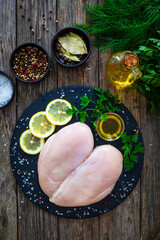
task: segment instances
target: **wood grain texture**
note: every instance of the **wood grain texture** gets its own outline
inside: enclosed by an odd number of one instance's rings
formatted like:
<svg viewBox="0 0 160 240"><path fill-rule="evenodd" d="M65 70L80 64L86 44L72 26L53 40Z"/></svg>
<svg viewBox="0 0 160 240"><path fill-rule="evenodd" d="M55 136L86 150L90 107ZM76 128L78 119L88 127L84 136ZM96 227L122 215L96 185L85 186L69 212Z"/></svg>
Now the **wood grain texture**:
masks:
<svg viewBox="0 0 160 240"><path fill-rule="evenodd" d="M79 67L71 69L69 69L59 65L58 68L58 87L64 86L71 85L85 85L94 87L98 85L98 67L96 59L98 60L98 53L97 49L93 48L90 56L88 61ZM77 240L90 239L95 240L99 239L99 218L87 219L83 220L69 219L59 218L59 240ZM72 0L69 5L67 0L59 0L58 3L58 29L65 27L73 26L77 23L81 23L85 21L85 14L83 1L76 1ZM91 1L89 2L95 3L95 1Z"/></svg>
<svg viewBox="0 0 160 240"><path fill-rule="evenodd" d="M11 104L2 110L0 110L0 210L0 240L160 240L160 175L160 133L160 118L149 113L149 107L145 98L129 88L122 90L118 90L112 86L105 76L105 65L110 53L104 52L99 53L97 49L93 47L88 61L84 64L77 68L72 69L66 68L56 63L51 54L51 40L56 31L64 27L74 26L77 23L84 23L86 19L86 14L84 8L84 1L64 0L0 0L0 70L5 71L11 76L8 60L13 49L18 45L25 42L36 42L46 48L51 58L51 70L46 78L39 83L31 84L26 84L16 80L16 94ZM83 85L102 88L106 90L110 90L112 94L118 93L121 100L129 109L137 121L142 131L145 149L145 156L142 176L137 185L127 199L111 211L99 217L95 217L90 219L67 219L55 216L44 211L32 203L19 189L15 182L10 165L9 150L10 141L16 121L27 107L36 99L41 95L55 88L69 85ZM87 0L88 3L95 4L98 0Z"/></svg>
<svg viewBox="0 0 160 240"><path fill-rule="evenodd" d="M111 211L106 214L107 216L104 215L100 217L100 239L107 240L120 240L124 239L129 240L140 240L140 180L136 187L130 195L124 202L117 206L117 208ZM110 52L101 52L99 60L99 72L100 88L107 90L109 89L113 95L118 94L120 99L128 108L130 110L140 126L140 113L138 107L138 102L137 98L138 98L137 94L133 92L130 88L117 90L108 80L105 75L105 66L108 59L110 55Z"/></svg>
<svg viewBox="0 0 160 240"><path fill-rule="evenodd" d="M39 44L45 48L48 52L51 58L51 40L56 31L56 1L46 0L48 1L38 1L34 0L30 1L25 1L17 0L17 45L26 42L35 42ZM22 192L18 189L18 216L19 214L18 223L18 239L32 240L37 240L37 236L38 234L38 239L43 240L58 239L58 217L47 213L36 206L26 198ZM19 117L28 105L36 99L41 95L57 87L57 66L55 62L51 59L51 65L50 72L47 77L40 82L31 84L23 83L19 81L17 82L18 88L17 87L18 96L17 98L18 106L17 112Z"/></svg>
<svg viewBox="0 0 160 240"><path fill-rule="evenodd" d="M0 239L5 240L15 240L17 235L17 213L16 190L16 185L14 177L11 170L9 149L10 147L10 141L12 134L13 129L16 122L16 95L12 102L7 106L3 109L0 110L0 194ZM13 48L15 47L16 31L16 14L15 10L16 2L7 0L6 1L0 0L0 61L0 70L5 72L11 76L9 69L9 58Z"/></svg>
<svg viewBox="0 0 160 240"><path fill-rule="evenodd" d="M160 118L155 115L151 115L148 111L148 106L145 101L142 101L141 106L141 126L143 135L145 150L145 158L142 177L141 184L141 218L142 240L148 239L159 240L160 238L160 190L159 192L160 186L160 146Z"/></svg>

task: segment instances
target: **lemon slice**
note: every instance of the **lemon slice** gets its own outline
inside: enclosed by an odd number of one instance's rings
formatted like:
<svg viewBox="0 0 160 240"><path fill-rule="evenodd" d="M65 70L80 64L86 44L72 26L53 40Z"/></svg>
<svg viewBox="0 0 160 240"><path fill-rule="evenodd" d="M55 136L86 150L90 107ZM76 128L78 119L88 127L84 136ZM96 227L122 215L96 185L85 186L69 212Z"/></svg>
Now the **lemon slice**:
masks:
<svg viewBox="0 0 160 240"><path fill-rule="evenodd" d="M34 155L40 152L44 144L44 139L35 137L31 132L30 130L27 130L25 131L21 134L19 142L20 142L20 146L25 153L29 154Z"/></svg>
<svg viewBox="0 0 160 240"><path fill-rule="evenodd" d="M67 101L63 99L55 99L48 104L46 108L46 116L48 120L49 121L53 124L58 125L63 125L67 123L72 119L72 115L68 115L66 112L67 110L72 108L70 103Z"/></svg>
<svg viewBox="0 0 160 240"><path fill-rule="evenodd" d="M29 127L31 131L31 133L35 136L39 138L46 138L50 136L54 131L55 129L55 125L52 124L47 120L45 111L41 111L39 112L38 112L32 116L29 123Z"/></svg>

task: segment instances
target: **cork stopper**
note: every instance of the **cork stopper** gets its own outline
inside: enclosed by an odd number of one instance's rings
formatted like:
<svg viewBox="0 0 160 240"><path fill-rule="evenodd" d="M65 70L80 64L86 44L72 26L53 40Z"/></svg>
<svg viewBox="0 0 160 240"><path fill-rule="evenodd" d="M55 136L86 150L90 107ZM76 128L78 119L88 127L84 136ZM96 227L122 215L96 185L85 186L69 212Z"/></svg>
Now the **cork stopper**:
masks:
<svg viewBox="0 0 160 240"><path fill-rule="evenodd" d="M128 67L132 67L136 66L138 61L137 62L137 57L133 54L129 54L125 56L124 61L125 65Z"/></svg>

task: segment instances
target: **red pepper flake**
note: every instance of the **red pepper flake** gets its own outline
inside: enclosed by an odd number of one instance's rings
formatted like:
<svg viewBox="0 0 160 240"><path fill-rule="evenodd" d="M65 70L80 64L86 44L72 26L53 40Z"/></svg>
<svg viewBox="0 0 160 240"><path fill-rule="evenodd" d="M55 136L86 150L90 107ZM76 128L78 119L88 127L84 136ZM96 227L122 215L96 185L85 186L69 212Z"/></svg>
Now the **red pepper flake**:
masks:
<svg viewBox="0 0 160 240"><path fill-rule="evenodd" d="M120 197L121 196L124 194L120 193Z"/></svg>
<svg viewBox="0 0 160 240"><path fill-rule="evenodd" d="M38 66L38 63L35 64Z"/></svg>
<svg viewBox="0 0 160 240"><path fill-rule="evenodd" d="M93 215L93 213L89 213L89 215Z"/></svg>
<svg viewBox="0 0 160 240"><path fill-rule="evenodd" d="M126 192L126 189L123 189L123 192Z"/></svg>
<svg viewBox="0 0 160 240"><path fill-rule="evenodd" d="M32 80L33 81L35 81L34 77Z"/></svg>
<svg viewBox="0 0 160 240"><path fill-rule="evenodd" d="M25 71L25 68L22 68L23 71Z"/></svg>
<svg viewBox="0 0 160 240"><path fill-rule="evenodd" d="M29 72L27 71L24 72L27 74L29 74Z"/></svg>
<svg viewBox="0 0 160 240"><path fill-rule="evenodd" d="M39 202L42 202L42 199L39 199Z"/></svg>

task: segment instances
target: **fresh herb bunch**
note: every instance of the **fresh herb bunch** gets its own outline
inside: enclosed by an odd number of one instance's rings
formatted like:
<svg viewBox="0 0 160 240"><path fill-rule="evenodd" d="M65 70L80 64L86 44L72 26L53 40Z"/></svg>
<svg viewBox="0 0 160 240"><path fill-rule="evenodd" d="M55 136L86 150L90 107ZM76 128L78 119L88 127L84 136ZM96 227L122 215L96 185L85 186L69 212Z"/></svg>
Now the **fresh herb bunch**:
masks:
<svg viewBox="0 0 160 240"><path fill-rule="evenodd" d="M85 5L86 12L88 13L87 22L88 25L76 25L80 28L84 30L90 34L93 34L95 38L93 43L102 50L105 50L109 48L115 51L129 50L133 50L137 49L139 45L144 45L149 37L154 35L159 28L160 30L160 11L159 0L103 0L102 5L96 4L93 7L88 4Z"/></svg>
<svg viewBox="0 0 160 240"><path fill-rule="evenodd" d="M81 108L79 109L78 109L73 105L72 104L72 109L68 109L67 112L70 115L75 114L76 119L80 118L80 122L85 122L88 117L89 119L89 115L91 112L90 118L94 120L90 122L92 122L94 127L96 126L96 123L99 118L104 119L102 120L106 121L106 117L105 113L108 112L117 112L121 111L117 104L120 104L121 103L118 98L118 95L115 95L115 97L111 94L109 90L107 92L98 88L94 88L96 95L97 98L95 102L94 100L93 102L92 95L89 96L85 95L80 98L81 102L80 103Z"/></svg>
<svg viewBox="0 0 160 240"><path fill-rule="evenodd" d="M137 153L143 153L144 151L143 144L142 142L138 142L138 137L139 133L137 130L133 135L129 135L125 132L126 133L122 134L121 135L123 146L121 149L124 150L123 157L123 164L125 169L129 171L133 168L134 168L135 163L139 162L138 161L138 158Z"/></svg>
<svg viewBox="0 0 160 240"><path fill-rule="evenodd" d="M137 53L140 60L141 69L143 72L143 76L132 85L134 89L135 89L141 92L148 99L150 103L151 109L150 108L151 113L156 113L160 115L160 39L154 38L150 38L147 45L145 46L140 46L138 50L139 51L134 51ZM160 34L160 31L157 32Z"/></svg>

